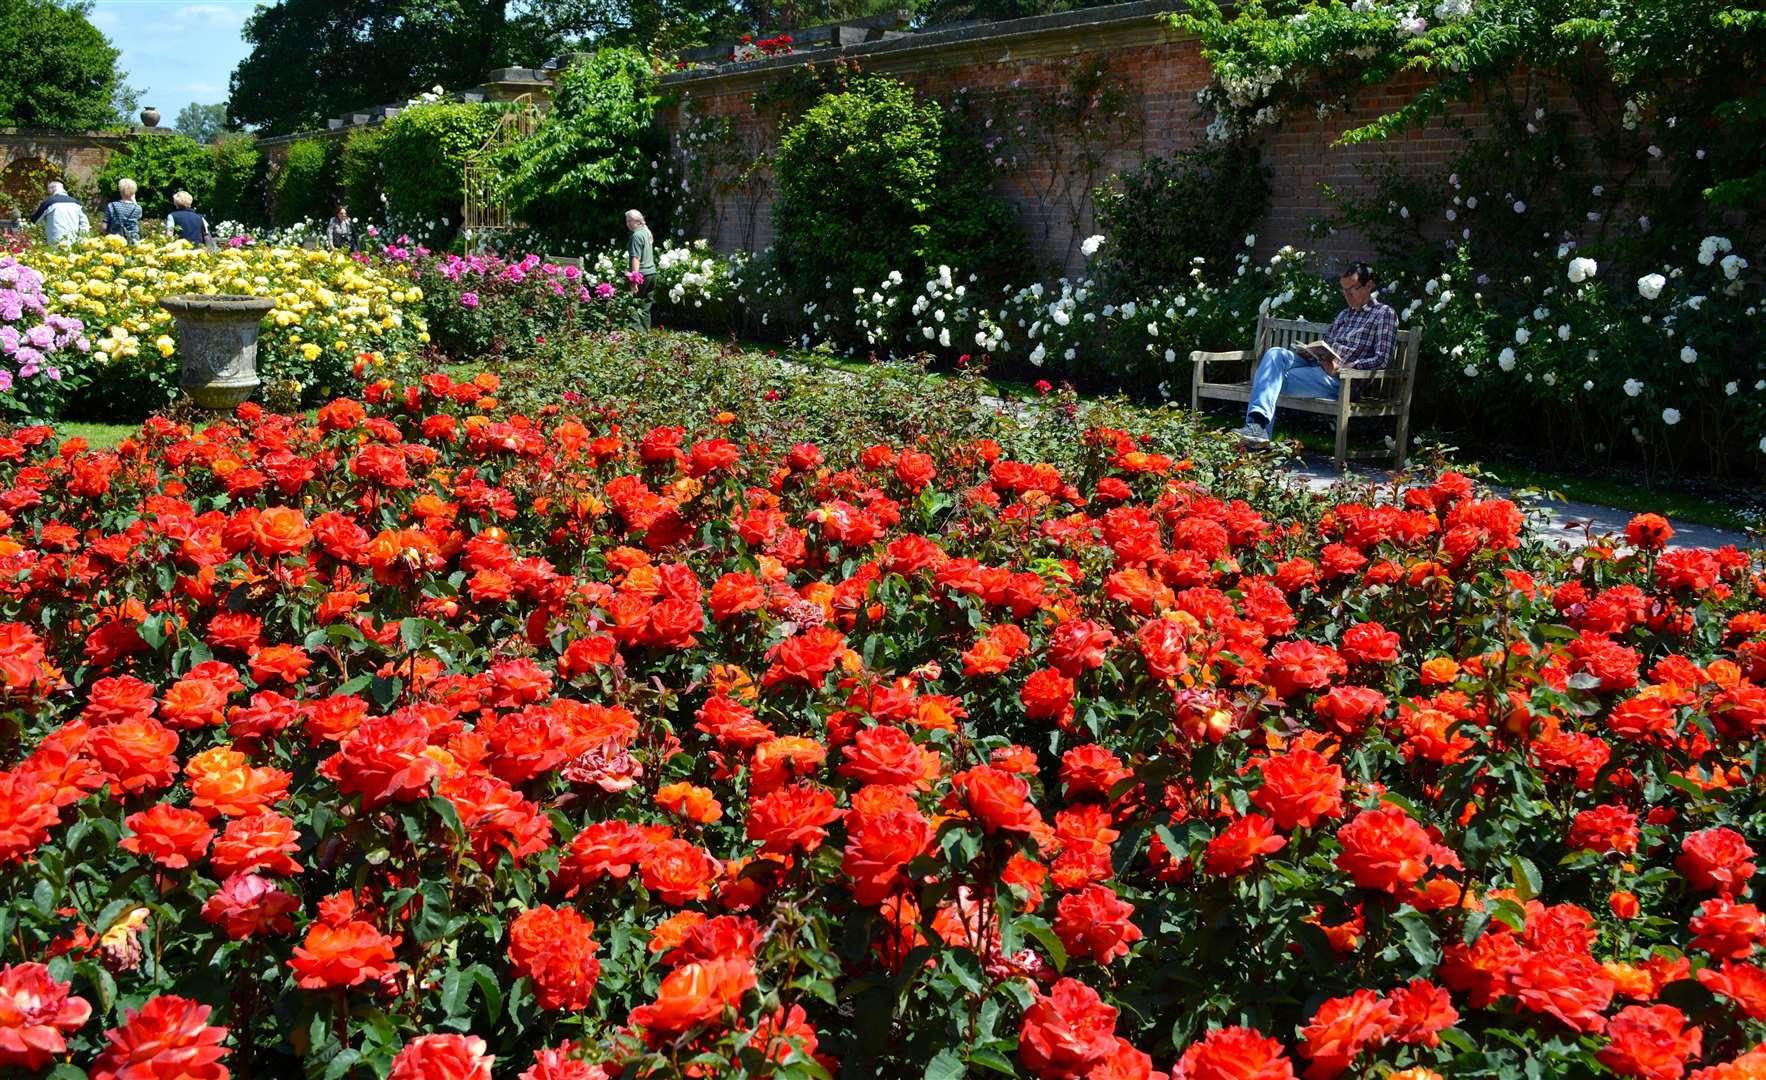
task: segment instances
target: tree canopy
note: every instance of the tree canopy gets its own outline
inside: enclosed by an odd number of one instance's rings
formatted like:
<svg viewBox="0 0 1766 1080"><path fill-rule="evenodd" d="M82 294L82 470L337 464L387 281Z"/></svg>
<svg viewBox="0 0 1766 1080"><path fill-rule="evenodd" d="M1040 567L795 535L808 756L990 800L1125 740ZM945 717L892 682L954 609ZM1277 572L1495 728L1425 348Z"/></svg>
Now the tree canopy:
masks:
<svg viewBox="0 0 1766 1080"><path fill-rule="evenodd" d="M326 118L350 109L407 100L438 85L451 90L477 83L496 67L535 65L565 49L565 28L548 5L530 5L502 0L281 0L257 10L245 24L242 34L253 50L231 74L228 116L233 125L257 125L265 135L322 128Z"/></svg>
<svg viewBox="0 0 1766 1080"><path fill-rule="evenodd" d="M0 55L8 59L0 69L0 126L68 131L98 129L125 121L118 108L119 96L126 91L116 64L119 52L88 19L89 3L54 0L0 0Z"/></svg>
<svg viewBox="0 0 1766 1080"><path fill-rule="evenodd" d="M200 143L206 144L214 142L227 128L226 104L189 103L180 110L174 124L176 130Z"/></svg>

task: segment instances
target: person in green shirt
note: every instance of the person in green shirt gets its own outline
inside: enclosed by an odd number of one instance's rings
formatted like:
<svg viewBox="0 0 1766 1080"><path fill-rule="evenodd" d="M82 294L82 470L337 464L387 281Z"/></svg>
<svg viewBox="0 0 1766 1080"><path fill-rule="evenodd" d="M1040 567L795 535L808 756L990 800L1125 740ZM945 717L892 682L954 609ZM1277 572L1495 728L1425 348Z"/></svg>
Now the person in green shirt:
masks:
<svg viewBox="0 0 1766 1080"><path fill-rule="evenodd" d="M634 329L650 330L653 304L653 292L657 270L655 261L653 238L640 211L633 209L625 212L625 223L630 235L628 245L628 276L638 301L633 314Z"/></svg>

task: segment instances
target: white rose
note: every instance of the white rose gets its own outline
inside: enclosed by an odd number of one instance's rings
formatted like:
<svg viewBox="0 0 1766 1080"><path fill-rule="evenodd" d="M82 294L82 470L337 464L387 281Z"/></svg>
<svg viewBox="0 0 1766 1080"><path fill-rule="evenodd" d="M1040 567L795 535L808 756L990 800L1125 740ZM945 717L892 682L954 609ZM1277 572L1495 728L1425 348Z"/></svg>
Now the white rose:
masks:
<svg viewBox="0 0 1766 1080"><path fill-rule="evenodd" d="M1623 386L1624 392L1631 397L1637 397L1642 391L1644 384L1636 378L1627 379Z"/></svg>
<svg viewBox="0 0 1766 1080"><path fill-rule="evenodd" d="M1657 299L1666 284L1666 278L1658 273L1651 273L1639 278L1637 282L1638 293L1645 299L1650 300Z"/></svg>
<svg viewBox="0 0 1766 1080"><path fill-rule="evenodd" d="M1679 356L1682 362L1688 364L1696 363L1699 354L1694 348L1689 345L1681 348Z"/></svg>
<svg viewBox="0 0 1766 1080"><path fill-rule="evenodd" d="M1570 260L1568 268L1568 276L1571 284L1579 284L1594 276L1598 268L1595 260L1584 257L1577 257Z"/></svg>
<svg viewBox="0 0 1766 1080"><path fill-rule="evenodd" d="M1560 340L1567 341L1571 338L1571 327L1567 324L1562 324L1557 329L1557 335Z"/></svg>
<svg viewBox="0 0 1766 1080"><path fill-rule="evenodd" d="M1664 408L1661 415L1664 423L1669 426L1673 426L1679 423L1681 419L1681 414L1678 409L1670 408Z"/></svg>
<svg viewBox="0 0 1766 1080"><path fill-rule="evenodd" d="M1514 336L1515 343L1519 345L1526 345L1530 337L1529 331L1524 327L1517 327Z"/></svg>
<svg viewBox="0 0 1766 1080"><path fill-rule="evenodd" d="M1093 257L1101 246L1105 239L1102 234L1094 234L1082 242L1081 247L1082 254L1087 258Z"/></svg>
<svg viewBox="0 0 1766 1080"><path fill-rule="evenodd" d="M1724 257L1721 261L1721 267L1727 279L1736 280L1741 270L1746 269L1749 264L1745 259L1738 255L1731 254Z"/></svg>
<svg viewBox="0 0 1766 1080"><path fill-rule="evenodd" d="M1473 364L1467 363L1464 368L1464 374L1469 378L1475 378L1478 374L1478 368Z"/></svg>
<svg viewBox="0 0 1766 1080"><path fill-rule="evenodd" d="M1505 347L1498 356L1497 362L1499 367L1506 372L1514 370L1516 366L1516 353L1512 347Z"/></svg>

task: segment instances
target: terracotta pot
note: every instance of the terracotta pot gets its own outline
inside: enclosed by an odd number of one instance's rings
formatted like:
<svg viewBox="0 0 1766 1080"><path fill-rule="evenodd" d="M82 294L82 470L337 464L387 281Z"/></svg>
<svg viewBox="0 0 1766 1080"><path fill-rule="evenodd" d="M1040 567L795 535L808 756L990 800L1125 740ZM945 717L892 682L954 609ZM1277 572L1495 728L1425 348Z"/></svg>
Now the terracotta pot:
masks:
<svg viewBox="0 0 1766 1080"><path fill-rule="evenodd" d="M179 387L202 408L228 411L251 397L261 384L256 368L257 348L262 319L276 304L269 298L241 295L214 295L193 294L161 297L158 304L173 315L178 327L178 349L180 357Z"/></svg>

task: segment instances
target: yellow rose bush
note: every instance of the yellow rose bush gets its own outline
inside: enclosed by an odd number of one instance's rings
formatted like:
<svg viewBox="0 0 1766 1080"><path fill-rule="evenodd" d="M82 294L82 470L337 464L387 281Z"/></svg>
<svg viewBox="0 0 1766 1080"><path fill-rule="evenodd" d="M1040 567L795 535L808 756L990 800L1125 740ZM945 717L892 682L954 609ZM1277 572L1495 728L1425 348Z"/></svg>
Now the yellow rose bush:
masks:
<svg viewBox="0 0 1766 1080"><path fill-rule="evenodd" d="M277 306L265 317L259 342L258 369L266 384L297 385L304 399L328 398L345 389L357 356L366 353L386 357L417 351L429 341L425 322L418 313L423 291L404 271L364 263L346 253L271 246L228 246L212 252L181 241L127 244L118 237L101 237L60 248L37 247L23 253L20 261L41 274L49 311L82 321L92 349L62 371L69 411L82 415L139 417L175 396L178 378L177 328L170 314L157 305L159 297L183 293L248 294L275 299Z"/></svg>

